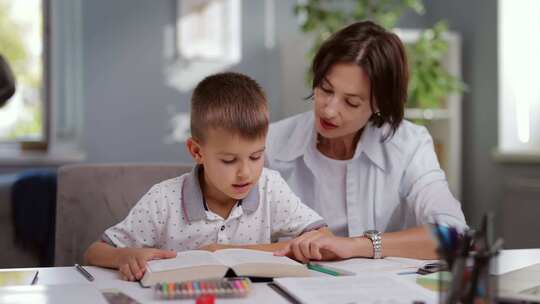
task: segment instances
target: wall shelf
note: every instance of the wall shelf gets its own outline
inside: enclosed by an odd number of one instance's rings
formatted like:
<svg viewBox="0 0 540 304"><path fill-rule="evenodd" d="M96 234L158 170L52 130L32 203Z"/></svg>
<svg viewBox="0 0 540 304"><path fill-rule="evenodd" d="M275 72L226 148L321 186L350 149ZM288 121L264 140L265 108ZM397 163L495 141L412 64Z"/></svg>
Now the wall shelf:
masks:
<svg viewBox="0 0 540 304"><path fill-rule="evenodd" d="M430 109L410 108L405 109L405 118L409 120L442 120L450 118L450 113L448 109Z"/></svg>

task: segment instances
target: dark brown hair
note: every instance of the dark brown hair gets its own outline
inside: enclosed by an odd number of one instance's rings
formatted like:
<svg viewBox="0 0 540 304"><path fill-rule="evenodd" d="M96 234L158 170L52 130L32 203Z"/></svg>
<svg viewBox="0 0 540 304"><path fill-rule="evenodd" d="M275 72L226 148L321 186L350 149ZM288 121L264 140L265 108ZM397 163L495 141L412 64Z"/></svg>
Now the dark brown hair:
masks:
<svg viewBox="0 0 540 304"><path fill-rule="evenodd" d="M202 80L196 87L193 93L191 101L191 135L197 140L204 142L205 138L205 131L212 128L222 128L232 133L247 139L254 139L266 136L268 130L269 120L268 108L265 94L262 89L256 81L245 75L238 73L226 72L209 76Z"/></svg>
<svg viewBox="0 0 540 304"><path fill-rule="evenodd" d="M363 21L354 23L342 29L334 34L325 41L317 52L313 61L311 70L313 75L312 89L319 88L330 68L337 63L354 63L361 67L368 76L370 83L370 105L373 111L378 107L379 113L373 115L371 120L377 127L381 127L384 123L389 123L393 135L403 119L405 103L407 99L407 90L409 75L407 60L404 47L397 35L386 30L380 26L370 21Z"/></svg>

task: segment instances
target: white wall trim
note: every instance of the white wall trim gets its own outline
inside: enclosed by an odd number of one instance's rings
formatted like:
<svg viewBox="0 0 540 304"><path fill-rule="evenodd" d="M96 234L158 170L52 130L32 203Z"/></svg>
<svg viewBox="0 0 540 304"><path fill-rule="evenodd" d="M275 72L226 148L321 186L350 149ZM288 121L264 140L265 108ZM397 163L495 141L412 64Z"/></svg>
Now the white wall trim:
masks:
<svg viewBox="0 0 540 304"><path fill-rule="evenodd" d="M51 146L70 144L80 148L83 124L83 47L82 0L51 0L50 17L50 47L51 121Z"/></svg>

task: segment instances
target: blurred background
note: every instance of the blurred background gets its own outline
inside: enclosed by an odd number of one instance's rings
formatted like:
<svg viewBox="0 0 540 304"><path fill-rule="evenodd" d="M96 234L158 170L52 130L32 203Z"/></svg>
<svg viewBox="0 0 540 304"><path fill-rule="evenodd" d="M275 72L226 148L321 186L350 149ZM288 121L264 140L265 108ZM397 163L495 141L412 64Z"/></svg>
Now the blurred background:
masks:
<svg viewBox="0 0 540 304"><path fill-rule="evenodd" d="M538 71L540 67L540 1L530 0L379 1L247 0L22 0L0 0L0 53L10 65L16 80L16 92L0 110L0 223L4 232L0 238L1 248L9 248L0 257L0 267L53 265L57 168L63 165L85 163L192 163L183 143L189 134L189 99L194 85L208 74L229 70L248 74L260 83L268 95L272 122L310 109L311 105L302 99L309 94L306 71L314 48L331 32L352 21L370 17L398 33L408 47L412 78L407 118L428 128L433 136L440 162L447 173L451 190L460 201L469 224L475 228L486 211L496 214L496 233L505 238L505 248L540 247L538 216L540 212L540 92Z"/></svg>

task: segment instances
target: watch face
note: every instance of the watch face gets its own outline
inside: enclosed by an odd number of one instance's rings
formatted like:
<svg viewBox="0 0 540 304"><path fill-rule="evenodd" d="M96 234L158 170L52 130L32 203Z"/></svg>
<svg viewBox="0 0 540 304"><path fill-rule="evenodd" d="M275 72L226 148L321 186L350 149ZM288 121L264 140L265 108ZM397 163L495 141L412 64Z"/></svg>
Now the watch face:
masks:
<svg viewBox="0 0 540 304"><path fill-rule="evenodd" d="M368 230L364 232L364 235L376 235L380 233L376 230Z"/></svg>

